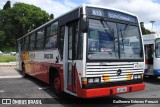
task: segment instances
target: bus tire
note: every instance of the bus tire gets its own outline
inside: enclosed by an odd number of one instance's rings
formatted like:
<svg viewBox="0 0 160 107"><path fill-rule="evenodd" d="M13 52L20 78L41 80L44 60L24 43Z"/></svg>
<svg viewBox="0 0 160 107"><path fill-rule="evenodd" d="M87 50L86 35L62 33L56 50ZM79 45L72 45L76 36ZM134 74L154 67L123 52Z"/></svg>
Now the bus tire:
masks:
<svg viewBox="0 0 160 107"><path fill-rule="evenodd" d="M50 87L51 85L51 89L53 89L54 93L59 96L62 94L61 87L61 82L60 77L58 73L54 73L54 76L52 73L51 77L53 77L51 80Z"/></svg>
<svg viewBox="0 0 160 107"><path fill-rule="evenodd" d="M22 65L22 77L25 78L27 77L27 74L25 72L25 68L23 63Z"/></svg>

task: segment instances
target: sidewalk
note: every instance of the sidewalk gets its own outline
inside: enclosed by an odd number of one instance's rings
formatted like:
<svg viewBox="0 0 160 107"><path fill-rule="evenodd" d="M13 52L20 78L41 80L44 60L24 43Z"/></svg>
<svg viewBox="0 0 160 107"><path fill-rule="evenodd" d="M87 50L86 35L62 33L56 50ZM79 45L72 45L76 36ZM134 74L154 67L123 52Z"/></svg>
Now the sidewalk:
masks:
<svg viewBox="0 0 160 107"><path fill-rule="evenodd" d="M5 62L4 63L0 63L0 67L16 67L16 62L7 62L9 63Z"/></svg>
<svg viewBox="0 0 160 107"><path fill-rule="evenodd" d="M16 65L16 63L15 62L11 62L9 63L0 63L0 79L7 78L21 78L22 77L21 72L17 70Z"/></svg>

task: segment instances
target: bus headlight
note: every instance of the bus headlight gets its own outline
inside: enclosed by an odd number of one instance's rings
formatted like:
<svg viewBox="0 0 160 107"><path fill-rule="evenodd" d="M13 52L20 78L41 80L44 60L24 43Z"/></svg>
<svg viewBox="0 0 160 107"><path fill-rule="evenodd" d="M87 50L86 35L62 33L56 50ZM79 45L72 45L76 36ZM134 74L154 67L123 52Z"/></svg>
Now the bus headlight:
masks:
<svg viewBox="0 0 160 107"><path fill-rule="evenodd" d="M137 79L138 77L138 75L134 75L134 79Z"/></svg>
<svg viewBox="0 0 160 107"><path fill-rule="evenodd" d="M99 83L101 78L99 77L91 77L87 78L88 83Z"/></svg>
<svg viewBox="0 0 160 107"><path fill-rule="evenodd" d="M93 78L88 78L88 83L93 83L93 81L94 83Z"/></svg>
<svg viewBox="0 0 160 107"><path fill-rule="evenodd" d="M94 83L99 83L100 82L100 78L99 77L95 77L94 79Z"/></svg>
<svg viewBox="0 0 160 107"><path fill-rule="evenodd" d="M140 74L134 74L134 79L141 79L142 77L142 75Z"/></svg>
<svg viewBox="0 0 160 107"><path fill-rule="evenodd" d="M141 75L138 75L138 79L142 78L141 77Z"/></svg>

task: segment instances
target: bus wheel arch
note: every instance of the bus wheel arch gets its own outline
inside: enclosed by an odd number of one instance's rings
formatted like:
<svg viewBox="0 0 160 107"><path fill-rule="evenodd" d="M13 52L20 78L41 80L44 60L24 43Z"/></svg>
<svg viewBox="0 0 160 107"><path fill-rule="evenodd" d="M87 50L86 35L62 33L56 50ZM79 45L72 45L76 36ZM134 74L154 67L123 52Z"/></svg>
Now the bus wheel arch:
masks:
<svg viewBox="0 0 160 107"><path fill-rule="evenodd" d="M61 92L61 82L59 73L57 68L51 67L50 66L49 73L49 82L50 88L54 90L54 91L58 96Z"/></svg>

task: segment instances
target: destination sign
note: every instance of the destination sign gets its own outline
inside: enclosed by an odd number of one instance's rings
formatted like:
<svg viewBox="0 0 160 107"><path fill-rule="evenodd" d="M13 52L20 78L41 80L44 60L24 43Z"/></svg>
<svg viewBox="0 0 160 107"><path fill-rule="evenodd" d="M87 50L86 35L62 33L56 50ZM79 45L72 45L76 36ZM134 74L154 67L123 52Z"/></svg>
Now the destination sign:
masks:
<svg viewBox="0 0 160 107"><path fill-rule="evenodd" d="M110 18L122 20L132 22L136 22L136 18L132 16L122 13L114 11L108 11L108 18Z"/></svg>
<svg viewBox="0 0 160 107"><path fill-rule="evenodd" d="M87 15L92 16L105 17L109 19L115 19L125 21L136 23L137 23L137 18L134 16L121 12L111 10L105 9L95 8L87 7Z"/></svg>

